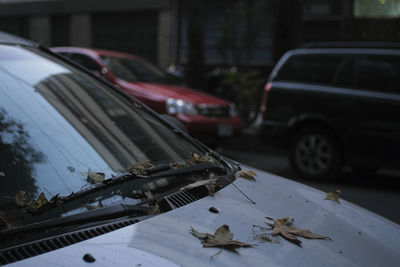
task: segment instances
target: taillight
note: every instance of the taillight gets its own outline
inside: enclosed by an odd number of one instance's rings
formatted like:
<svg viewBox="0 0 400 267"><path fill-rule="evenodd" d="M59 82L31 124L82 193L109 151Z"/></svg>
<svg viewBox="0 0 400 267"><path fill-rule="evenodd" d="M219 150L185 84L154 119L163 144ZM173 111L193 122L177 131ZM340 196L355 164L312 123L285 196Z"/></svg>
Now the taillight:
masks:
<svg viewBox="0 0 400 267"><path fill-rule="evenodd" d="M272 83L270 82L268 82L265 87L264 90L262 101L261 107L261 111L263 119L266 119L267 103L267 97L268 93L272 87Z"/></svg>

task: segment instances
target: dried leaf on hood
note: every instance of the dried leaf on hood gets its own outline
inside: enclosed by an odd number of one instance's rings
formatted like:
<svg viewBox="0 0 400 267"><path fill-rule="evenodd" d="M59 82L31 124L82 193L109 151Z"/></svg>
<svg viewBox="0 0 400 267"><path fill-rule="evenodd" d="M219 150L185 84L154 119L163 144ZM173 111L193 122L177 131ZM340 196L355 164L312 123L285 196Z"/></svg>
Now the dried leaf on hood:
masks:
<svg viewBox="0 0 400 267"><path fill-rule="evenodd" d="M209 179L197 181L181 188L180 190L188 190L201 186L205 186L207 189L209 193L209 195L213 196L216 190L217 186L219 186L217 182L218 179L216 178L213 178Z"/></svg>
<svg viewBox="0 0 400 267"><path fill-rule="evenodd" d="M146 172L149 168L153 167L153 164L150 162L138 162L129 170L132 174L137 175L144 175L148 174Z"/></svg>
<svg viewBox="0 0 400 267"><path fill-rule="evenodd" d="M242 170L235 173L235 178L243 178L248 180L255 181L256 179L255 180L256 173L254 171L248 170Z"/></svg>
<svg viewBox="0 0 400 267"><path fill-rule="evenodd" d="M95 184L103 182L105 179L105 174L103 173L96 173L92 171L89 171L87 177L87 181L92 184Z"/></svg>
<svg viewBox="0 0 400 267"><path fill-rule="evenodd" d="M26 191L20 190L15 196L14 200L17 205L21 207L27 206L31 203L32 199L32 195L29 193L24 192Z"/></svg>
<svg viewBox="0 0 400 267"><path fill-rule="evenodd" d="M99 209L104 207L101 201L99 201L97 206L92 205L88 205L87 208L88 210L92 210Z"/></svg>
<svg viewBox="0 0 400 267"><path fill-rule="evenodd" d="M310 230L306 229L305 230L290 226L294 220L293 218L288 217L280 218L276 220L272 218L268 217L265 217L269 220L273 220L274 224L266 223L272 227L272 231L271 235L273 236L280 235L282 236L289 241L299 246L301 246L301 242L296 236L302 237L310 239L326 239L331 240L329 237L313 233Z"/></svg>
<svg viewBox="0 0 400 267"><path fill-rule="evenodd" d="M186 166L184 165L176 162L172 162L171 164L170 162L170 167L176 169L182 168Z"/></svg>
<svg viewBox="0 0 400 267"><path fill-rule="evenodd" d="M47 204L48 202L48 201L44 193L45 192L42 192L37 199L30 204L29 209L30 212L34 212L41 208L43 206Z"/></svg>
<svg viewBox="0 0 400 267"><path fill-rule="evenodd" d="M336 190L331 192L330 192L326 195L325 199L328 200L330 200L340 203L339 199L340 193L341 195L341 190Z"/></svg>
<svg viewBox="0 0 400 267"><path fill-rule="evenodd" d="M190 156L187 162L188 165L194 165L199 163L210 162L214 162L213 158L211 156L207 155L199 155L195 153L190 153Z"/></svg>
<svg viewBox="0 0 400 267"><path fill-rule="evenodd" d="M236 249L242 247L252 247L253 245L239 241L233 240L233 234L230 230L228 225L223 225L216 230L214 234L205 233L201 233L197 231L192 227L189 231L192 235L201 240L203 247L217 247L227 249L232 251L237 252Z"/></svg>

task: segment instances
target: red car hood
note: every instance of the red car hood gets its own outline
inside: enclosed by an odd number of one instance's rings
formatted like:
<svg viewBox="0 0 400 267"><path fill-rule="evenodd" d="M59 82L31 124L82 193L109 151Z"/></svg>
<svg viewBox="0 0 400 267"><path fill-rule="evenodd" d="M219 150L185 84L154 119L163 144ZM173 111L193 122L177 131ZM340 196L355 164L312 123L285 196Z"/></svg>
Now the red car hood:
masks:
<svg viewBox="0 0 400 267"><path fill-rule="evenodd" d="M172 98L181 99L195 104L199 104L203 103L219 105L226 105L224 106L231 104L228 101L215 97L214 96L181 86L160 84L142 83L132 83L124 81L119 81L120 86L128 90L132 90L132 93L134 96L136 91L140 91L141 96L147 95L151 98L160 99L158 100Z"/></svg>

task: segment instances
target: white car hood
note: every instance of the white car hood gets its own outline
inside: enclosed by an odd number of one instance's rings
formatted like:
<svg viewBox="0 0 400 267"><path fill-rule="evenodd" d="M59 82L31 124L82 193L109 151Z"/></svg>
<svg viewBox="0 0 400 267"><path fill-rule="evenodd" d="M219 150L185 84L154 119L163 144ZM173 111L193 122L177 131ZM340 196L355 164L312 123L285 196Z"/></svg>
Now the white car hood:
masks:
<svg viewBox="0 0 400 267"><path fill-rule="evenodd" d="M269 266L400 266L400 226L379 216L343 200L338 203L325 199L325 193L295 182L261 171L257 171L256 183L240 178L233 183L257 203L252 205L232 184L221 190L212 197L207 197L182 207L135 224L73 245L14 263L9 266L85 266L89 265L106 266ZM316 233L328 236L333 240L313 240L301 238L303 247L297 246L278 236L279 243L259 243L254 239L253 225L267 226L265 216L278 218L290 216L295 219L293 226L310 230ZM229 226L234 235L234 239L257 245L249 248L241 248L235 253L225 250L211 260L210 256L218 252L218 248L204 248L199 240L187 231L192 227L201 232L213 233L220 226L225 224ZM83 256L88 252L97 260L91 264L84 261ZM209 211L210 206L219 209L218 215Z"/></svg>

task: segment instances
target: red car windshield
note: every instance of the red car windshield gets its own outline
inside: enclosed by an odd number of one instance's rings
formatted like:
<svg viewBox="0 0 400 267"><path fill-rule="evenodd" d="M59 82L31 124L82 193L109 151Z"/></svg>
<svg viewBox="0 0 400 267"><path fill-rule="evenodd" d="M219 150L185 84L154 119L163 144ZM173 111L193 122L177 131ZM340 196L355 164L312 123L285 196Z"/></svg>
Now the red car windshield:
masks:
<svg viewBox="0 0 400 267"><path fill-rule="evenodd" d="M149 83L170 84L174 84L178 82L176 80L165 72L148 62L143 60L138 60L131 58L126 58L110 56L101 56L101 57L105 63L117 77L126 81L131 82L144 82Z"/></svg>

